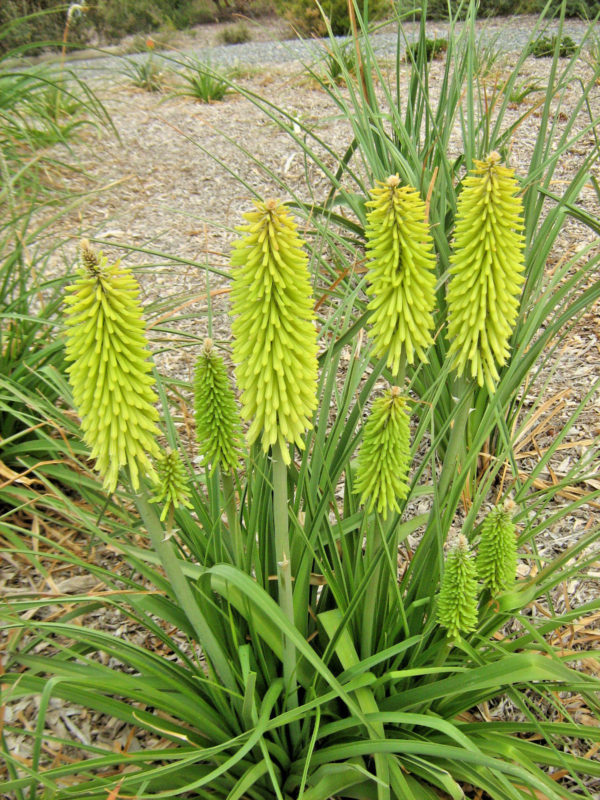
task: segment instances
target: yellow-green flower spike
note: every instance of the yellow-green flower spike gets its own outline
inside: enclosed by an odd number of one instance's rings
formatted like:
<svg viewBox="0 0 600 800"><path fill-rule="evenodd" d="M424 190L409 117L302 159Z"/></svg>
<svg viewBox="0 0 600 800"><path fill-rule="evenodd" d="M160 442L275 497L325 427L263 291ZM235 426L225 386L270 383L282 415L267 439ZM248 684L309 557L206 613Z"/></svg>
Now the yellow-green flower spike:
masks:
<svg viewBox="0 0 600 800"><path fill-rule="evenodd" d="M456 546L451 549L446 560L440 593L438 597L437 618L439 624L447 628L448 636L451 640L459 639L461 634L473 631L477 626L478 619L477 602L478 587L477 587L475 563L469 551L468 543L465 537L461 535Z"/></svg>
<svg viewBox="0 0 600 800"><path fill-rule="evenodd" d="M386 519L389 511L399 511L398 500L406 498L409 488L407 479L410 465L410 427L409 416L406 411L406 398L402 396L399 387L393 387L381 397L375 400L370 414L364 426L363 441L358 456L357 471L354 491L361 494L360 502L366 504L369 512L375 508Z"/></svg>
<svg viewBox="0 0 600 800"><path fill-rule="evenodd" d="M293 218L285 206L274 200L255 203L255 210L243 215L247 223L237 229L245 235L234 244L231 260L233 277L232 294L232 330L234 337L233 353L238 384L241 390L242 416L247 420L252 420L247 436L250 445L261 436L263 451L278 442L285 460L289 462L288 443L295 443L300 449L304 449L303 434L311 425L312 414L316 407L317 361L317 335L315 326L307 258Z"/></svg>
<svg viewBox="0 0 600 800"><path fill-rule="evenodd" d="M395 174L371 190L371 199L366 205L371 209L367 216L366 236L369 259L367 294L372 297L369 303L371 334L374 344L373 352L377 356L387 355L387 365L395 376L398 372L403 358L412 365L416 357L427 362L426 351L432 342L432 331L434 324L432 313L435 303L435 258L432 239L427 226L425 205L417 191L409 186L401 187L399 177Z"/></svg>
<svg viewBox="0 0 600 800"><path fill-rule="evenodd" d="M492 394L499 376L497 367L505 363L509 354L509 340L517 317L524 270L523 204L517 193L519 189L513 170L499 164L500 156L494 151L485 161L475 161L475 167L463 181L463 189L458 200L454 245L450 268L451 278L447 295L448 313L448 335L451 342L449 353L459 376L466 370L481 386L485 385Z"/></svg>
<svg viewBox="0 0 600 800"><path fill-rule="evenodd" d="M481 535L476 563L478 574L485 586L489 588L492 595L496 595L515 582L517 563L517 542L515 532L515 526L508 503L504 508L496 507L486 517L481 528Z"/></svg>
<svg viewBox="0 0 600 800"><path fill-rule="evenodd" d="M158 457L156 465L158 480L154 495L150 502L163 505L160 518L163 522L170 511L182 506L189 508L193 507L189 501L190 491L188 479L184 466L177 451L167 450Z"/></svg>
<svg viewBox="0 0 600 800"><path fill-rule="evenodd" d="M202 352L196 363L194 383L196 437L206 464L211 465L213 471L217 466L229 473L236 469L240 455L241 425L234 395L223 359L214 352L212 339L206 338Z"/></svg>
<svg viewBox="0 0 600 800"><path fill-rule="evenodd" d="M105 257L94 253L87 242L82 242L82 267L74 284L67 288L66 304L67 326L66 359L72 362L68 369L75 405L82 420L81 424L84 440L92 450L91 455L96 461L95 467L103 477L105 490L112 492L117 486L119 469L128 465L133 488L139 489L139 472L156 477L148 455L156 456L160 452L155 437L160 433L156 425L158 414L153 405L156 399L154 391L141 306L138 299L139 287L131 272L117 263L109 265Z"/></svg>

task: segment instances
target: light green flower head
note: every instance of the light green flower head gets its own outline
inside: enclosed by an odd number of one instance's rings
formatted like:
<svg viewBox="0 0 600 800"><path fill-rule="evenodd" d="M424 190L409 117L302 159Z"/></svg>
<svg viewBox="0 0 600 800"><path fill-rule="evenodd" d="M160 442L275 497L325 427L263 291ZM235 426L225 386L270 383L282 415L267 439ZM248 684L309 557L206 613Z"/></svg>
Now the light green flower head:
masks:
<svg viewBox="0 0 600 800"><path fill-rule="evenodd" d="M496 507L486 517L481 528L481 536L476 564L479 576L485 585L489 588L492 595L496 595L515 582L517 563L517 543L514 523L512 518L511 507L515 505L508 500L504 507Z"/></svg>
<svg viewBox="0 0 600 800"><path fill-rule="evenodd" d="M469 549L466 537L461 535L456 545L449 551L446 561L440 592L438 597L437 616L438 623L447 629L449 638L453 640L459 639L461 634L475 630L478 621L477 598L478 592L475 563Z"/></svg>
<svg viewBox="0 0 600 800"><path fill-rule="evenodd" d="M240 457L241 425L234 395L223 359L214 352L212 339L206 339L202 351L196 363L194 383L196 429L196 437L206 463L212 465L212 470L219 466L226 472L233 472L236 468Z"/></svg>
<svg viewBox="0 0 600 800"><path fill-rule="evenodd" d="M386 519L389 511L399 511L398 500L406 498L408 494L408 475L410 464L410 423L406 408L406 398L402 396L399 387L393 387L382 396L374 401L371 412L364 426L362 446L359 451L356 477L354 491L361 494L360 502L367 504L368 512L375 508Z"/></svg>
<svg viewBox="0 0 600 800"><path fill-rule="evenodd" d="M374 342L373 352L377 356L387 355L387 364L393 375L397 374L403 357L412 365L417 358L427 362L426 351L432 342L433 317L432 312L435 305L435 258L432 239L427 226L425 205L417 191L409 186L401 187L398 175L394 175L371 190L371 200L366 204L371 210L367 216L366 238L369 260L367 294L372 297L368 305L371 316L371 336Z"/></svg>
<svg viewBox="0 0 600 800"><path fill-rule="evenodd" d="M85 240L82 244L83 267L78 272L78 280L66 290L67 360L72 362L68 369L75 405L82 420L81 424L84 440L92 450L91 455L96 461L95 467L103 477L105 490L112 492L117 486L119 469L127 465L134 489L139 489L139 472L155 478L155 473L149 458L160 453L155 437L160 433L156 425L158 414L153 404L156 400L151 371L138 285L130 271L116 263L110 266L102 254L97 256Z"/></svg>
<svg viewBox="0 0 600 800"><path fill-rule="evenodd" d="M449 354L459 375L467 370L480 386L486 385L491 394L499 377L498 368L505 363L509 354L509 340L517 317L524 270L523 205L517 194L519 188L513 170L499 164L500 156L494 152L484 161L475 161L475 167L463 181L463 189L458 200L454 245L450 268L451 278L447 295L448 313L448 335L451 342Z"/></svg>
<svg viewBox="0 0 600 800"><path fill-rule="evenodd" d="M285 206L274 200L255 203L256 209L243 215L248 223L237 229L245 235L234 244L231 260L233 280L232 291L232 331L234 336L233 355L238 385L241 391L242 415L246 420L252 420L247 436L250 445L262 434L262 445L264 452L278 441L285 460L289 462L288 443L294 442L300 449L304 448L302 436L311 425L312 414L316 407L317 361L317 335L315 326L307 259L295 222Z"/></svg>
<svg viewBox="0 0 600 800"><path fill-rule="evenodd" d="M188 479L184 466L177 451L167 450L159 455L156 466L158 475L158 480L154 495L150 502L157 503L163 506L160 518L163 522L171 510L175 510L179 505L188 508L193 508L189 501L190 491Z"/></svg>

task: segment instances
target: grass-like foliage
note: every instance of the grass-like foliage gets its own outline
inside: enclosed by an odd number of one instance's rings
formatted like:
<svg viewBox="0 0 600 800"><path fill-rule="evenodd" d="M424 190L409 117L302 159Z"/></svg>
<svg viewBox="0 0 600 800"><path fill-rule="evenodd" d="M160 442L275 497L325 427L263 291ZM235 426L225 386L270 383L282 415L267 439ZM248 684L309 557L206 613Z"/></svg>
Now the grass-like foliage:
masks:
<svg viewBox="0 0 600 800"><path fill-rule="evenodd" d="M597 554L597 439L556 471L599 387L598 381L564 414L559 432L540 450L534 439L552 405L543 397L560 337L600 296L597 247L584 246L548 274L545 262L570 217L598 231L600 220L577 204L596 154L585 155L576 174L558 190L553 181L556 163L598 120L579 133L553 125L573 69L554 52L537 140L526 175L506 164L507 145L523 118L509 124L504 117L517 68L490 107L477 67L472 3L463 35L451 31L439 97L434 101L424 49L418 59L403 61L404 32L399 18L396 72L409 69L408 95L382 73L356 4L356 37L361 55L358 82L321 82L353 128L348 151L336 155L317 134L256 95L244 92L289 134L330 181L330 196L292 202L258 201L240 222L231 260L233 344L199 339L195 402L202 467L188 456L169 379L154 375L161 409L157 484L121 468L117 493L105 499L79 444L72 447L63 473L76 473L79 490L41 475L43 488L12 483L0 493L23 511L1 521L7 555L47 571L50 563L90 572L98 583L91 594L39 596L36 590L9 598L0 611L10 637L3 677L5 704L36 702L35 724L23 727L16 715L3 725L4 791L17 798L152 798L430 800L476 797L506 800L593 798L600 776L598 728L581 720L599 718L599 678L582 660L573 637L597 619L600 601L563 604L563 587L584 579ZM118 319L99 328L82 310L64 324L79 335L72 389L59 369L48 376L60 399L55 413L66 452L78 425L70 409L88 364L112 363L129 342ZM51 731L49 714L56 702L117 719L140 746L127 752L87 740L70 716L73 737ZM102 542L129 567L115 571L93 563L51 533L63 519L89 544ZM390 361L375 319L382 297L403 336L390 338L399 351ZM114 383L114 415L138 417L136 391L123 390L123 369ZM578 514L586 521L567 548L544 546L547 535ZM97 440L110 448L113 428L120 446L137 451L118 423L97 431ZM231 379L235 376L250 442L242 446ZM94 624L99 608L119 617L123 635ZM518 449L532 434L532 468L520 469ZM116 286L109 309L132 316ZM462 133L460 157L450 157L450 135L456 128ZM82 270L93 281L100 255L83 259ZM596 74L580 84L582 109L595 85ZM27 759L10 752L15 734L26 743ZM305 212L312 223L301 239L296 225ZM420 330L418 358L408 347ZM110 404L101 399L103 419L110 420ZM497 319L491 296L508 319ZM470 263L471 284L459 267ZM96 305L108 307L100 287ZM111 466L95 463L103 478Z"/></svg>
<svg viewBox="0 0 600 800"><path fill-rule="evenodd" d="M153 53L151 53L143 59L128 58L124 59L122 73L129 81L134 86L145 91L156 93L162 92L165 87L166 79L165 73L159 66L154 57Z"/></svg>
<svg viewBox="0 0 600 800"><path fill-rule="evenodd" d="M418 60L421 51L424 50L424 56L427 61L438 58L442 58L448 47L448 43L446 39L433 39L427 38L423 41L419 40L414 43L409 44L406 49L406 60Z"/></svg>
<svg viewBox="0 0 600 800"><path fill-rule="evenodd" d="M217 102L222 101L230 89L229 83L224 74L207 63L202 62L196 59L188 59L184 64L184 69L178 73L179 81L175 94L188 96L204 103Z"/></svg>
<svg viewBox="0 0 600 800"><path fill-rule="evenodd" d="M568 58L574 55L577 49L577 46L571 37L566 35L558 37L555 35L551 37L541 36L529 44L527 53L537 58L551 58L556 49L561 58Z"/></svg>
<svg viewBox="0 0 600 800"><path fill-rule="evenodd" d="M251 39L251 34L250 30L245 22L239 20L239 22L229 25L222 29L218 37L220 42L227 45L241 44L247 42Z"/></svg>
<svg viewBox="0 0 600 800"><path fill-rule="evenodd" d="M56 146L69 147L69 141L88 125L103 130L111 127L110 117L97 94L72 71L58 65L46 64L30 67L23 63L29 49L24 46L0 55L0 169L2 177L0 184L0 209L13 208L18 205L23 195L45 193L44 200L57 202L65 198L64 176L79 167L69 162ZM0 27L0 41L7 32L6 28Z"/></svg>

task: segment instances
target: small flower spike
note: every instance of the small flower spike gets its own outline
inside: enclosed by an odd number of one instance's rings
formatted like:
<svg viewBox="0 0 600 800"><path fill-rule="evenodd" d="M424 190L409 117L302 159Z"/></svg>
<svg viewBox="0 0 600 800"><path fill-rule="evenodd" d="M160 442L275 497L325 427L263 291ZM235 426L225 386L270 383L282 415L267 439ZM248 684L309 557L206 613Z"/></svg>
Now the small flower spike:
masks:
<svg viewBox="0 0 600 800"><path fill-rule="evenodd" d="M476 563L478 574L485 586L489 588L492 595L495 596L507 588L515 581L517 564L517 542L515 532L515 527L510 509L511 504L507 503L504 508L496 507L486 517L481 528L481 535Z"/></svg>
<svg viewBox="0 0 600 800"><path fill-rule="evenodd" d="M167 450L159 455L156 466L158 475L158 480L154 496L149 502L163 505L160 520L164 521L171 510L175 510L179 505L188 508L193 507L189 501L190 491L186 472L178 452Z"/></svg>
<svg viewBox="0 0 600 800"><path fill-rule="evenodd" d="M240 457L241 425L234 395L223 359L214 352L212 339L206 338L202 352L196 363L194 383L196 429L196 437L206 464L211 465L213 471L217 466L229 474L236 469Z"/></svg>
<svg viewBox="0 0 600 800"><path fill-rule="evenodd" d="M448 637L452 640L459 639L461 634L473 631L477 626L478 619L477 602L478 589L476 579L476 571L475 564L469 551L467 539L461 535L456 546L451 549L447 557L438 602L437 615L438 623L448 629Z"/></svg>
<svg viewBox="0 0 600 800"><path fill-rule="evenodd" d="M393 387L381 397L375 400L369 417L364 427L363 440L358 456L357 472L354 491L361 494L360 502L366 504L369 512L374 508L386 518L389 511L399 511L398 500L406 498L408 494L408 475L410 464L410 427L409 416L406 412L406 398L402 396L399 387Z"/></svg>
<svg viewBox="0 0 600 800"><path fill-rule="evenodd" d="M417 191L410 186L400 187L399 175L393 175L370 191L372 199L365 204L372 209L367 216L366 238L369 259L367 294L372 297L368 305L371 316L371 336L374 342L374 354L380 357L387 354L387 364L393 375L398 374L402 358L412 365L417 357L422 361L427 361L426 351L432 342L431 332L434 326L432 313L435 303L435 258L432 239L427 226L425 205Z"/></svg>
<svg viewBox="0 0 600 800"><path fill-rule="evenodd" d="M494 151L485 161L475 161L475 167L463 181L463 189L458 200L454 245L450 269L451 279L447 295L448 311L448 335L451 342L449 352L459 376L467 370L480 386L486 385L491 394L499 377L498 368L505 363L509 354L509 341L517 317L524 270L523 204L517 193L519 188L513 170L499 164L500 156Z"/></svg>
<svg viewBox="0 0 600 800"><path fill-rule="evenodd" d="M316 407L317 361L317 345L307 257L302 248L303 242L298 236L295 222L285 206L274 200L255 203L255 210L245 214L246 224L237 229L245 235L234 244L231 260L233 280L232 291L232 330L234 338L233 353L238 384L241 390L242 416L247 420L252 420L247 436L250 445L262 435L262 447L265 452L278 441L284 460L289 463L288 443L294 442L300 449L304 449L303 434L311 425L312 414Z"/></svg>
<svg viewBox="0 0 600 800"><path fill-rule="evenodd" d="M104 479L104 488L111 493L117 486L119 469L128 465L133 489L138 490L140 472L156 478L149 456L158 456L159 449L155 438L160 432L156 424L158 414L154 406L156 399L154 391L141 306L138 299L139 287L131 272L117 263L110 265L102 254L97 255L84 240L81 247L83 265L74 284L67 288L66 304L67 330L66 358L71 364L68 369L75 405L82 420L81 424L84 440L92 450L91 455L96 461L95 467Z"/></svg>

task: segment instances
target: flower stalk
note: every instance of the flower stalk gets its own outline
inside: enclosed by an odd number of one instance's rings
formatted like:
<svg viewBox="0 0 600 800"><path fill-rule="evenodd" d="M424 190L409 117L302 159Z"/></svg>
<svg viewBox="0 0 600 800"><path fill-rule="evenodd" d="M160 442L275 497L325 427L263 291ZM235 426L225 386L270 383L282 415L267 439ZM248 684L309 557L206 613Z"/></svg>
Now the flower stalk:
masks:
<svg viewBox="0 0 600 800"><path fill-rule="evenodd" d="M425 205L417 191L409 186L401 187L398 175L392 175L384 182L379 182L371 192L365 232L369 259L367 295L372 296L367 308L371 313L371 336L374 342L373 353L379 357L387 355L387 364L393 376L397 376L407 363L413 365L416 359L427 361L426 351L432 342L433 310L435 303L435 256L433 252L433 241L427 226Z"/></svg>
<svg viewBox="0 0 600 800"><path fill-rule="evenodd" d="M242 416L251 423L247 436L249 445L260 438L264 453L271 448L273 477L273 518L279 604L290 625L295 626L293 602L293 571L288 524L287 466L290 462L289 444L295 444L300 450L304 449L303 435L312 424L312 415L317 405L317 342L307 257L295 223L285 206L272 199L255 203L255 210L244 215L247 224L238 228L244 236L235 243L231 259L233 277L232 294L232 330L234 337L233 353L238 384L241 390ZM298 699L296 684L296 651L291 639L283 634L283 672L289 707L297 707ZM299 738L299 725L292 728L292 738Z"/></svg>
<svg viewBox="0 0 600 800"><path fill-rule="evenodd" d="M493 152L485 161L475 161L475 167L463 181L463 189L458 199L454 246L450 267L451 279L447 295L448 311L448 336L451 342L449 355L459 376L466 372L481 386L485 385L492 395L499 378L498 368L506 362L509 354L509 340L517 317L524 270L523 204L517 194L519 189L513 170L501 165L499 153Z"/></svg>
<svg viewBox="0 0 600 800"><path fill-rule="evenodd" d="M196 364L194 383L196 435L200 450L210 474L216 470L220 476L223 494L223 503L231 536L232 555L234 563L241 567L244 559L244 543L236 506L236 497L234 476L240 458L241 424L234 394L223 359L215 353L212 340L207 338Z"/></svg>
<svg viewBox="0 0 600 800"><path fill-rule="evenodd" d="M67 330L66 359L71 362L68 371L75 405L81 418L81 427L85 441L91 449L91 457L96 460L95 467L104 479L104 488L111 493L116 489L120 468L127 466L133 488L137 490L140 484L140 475L156 476L149 456L157 457L160 453L156 440L160 432L156 424L158 413L154 406L156 396L153 390L154 381L139 297L139 287L130 270L121 267L119 262L109 265L106 258L91 249L85 240L82 244L82 267L74 284L67 288L66 304Z"/></svg>

